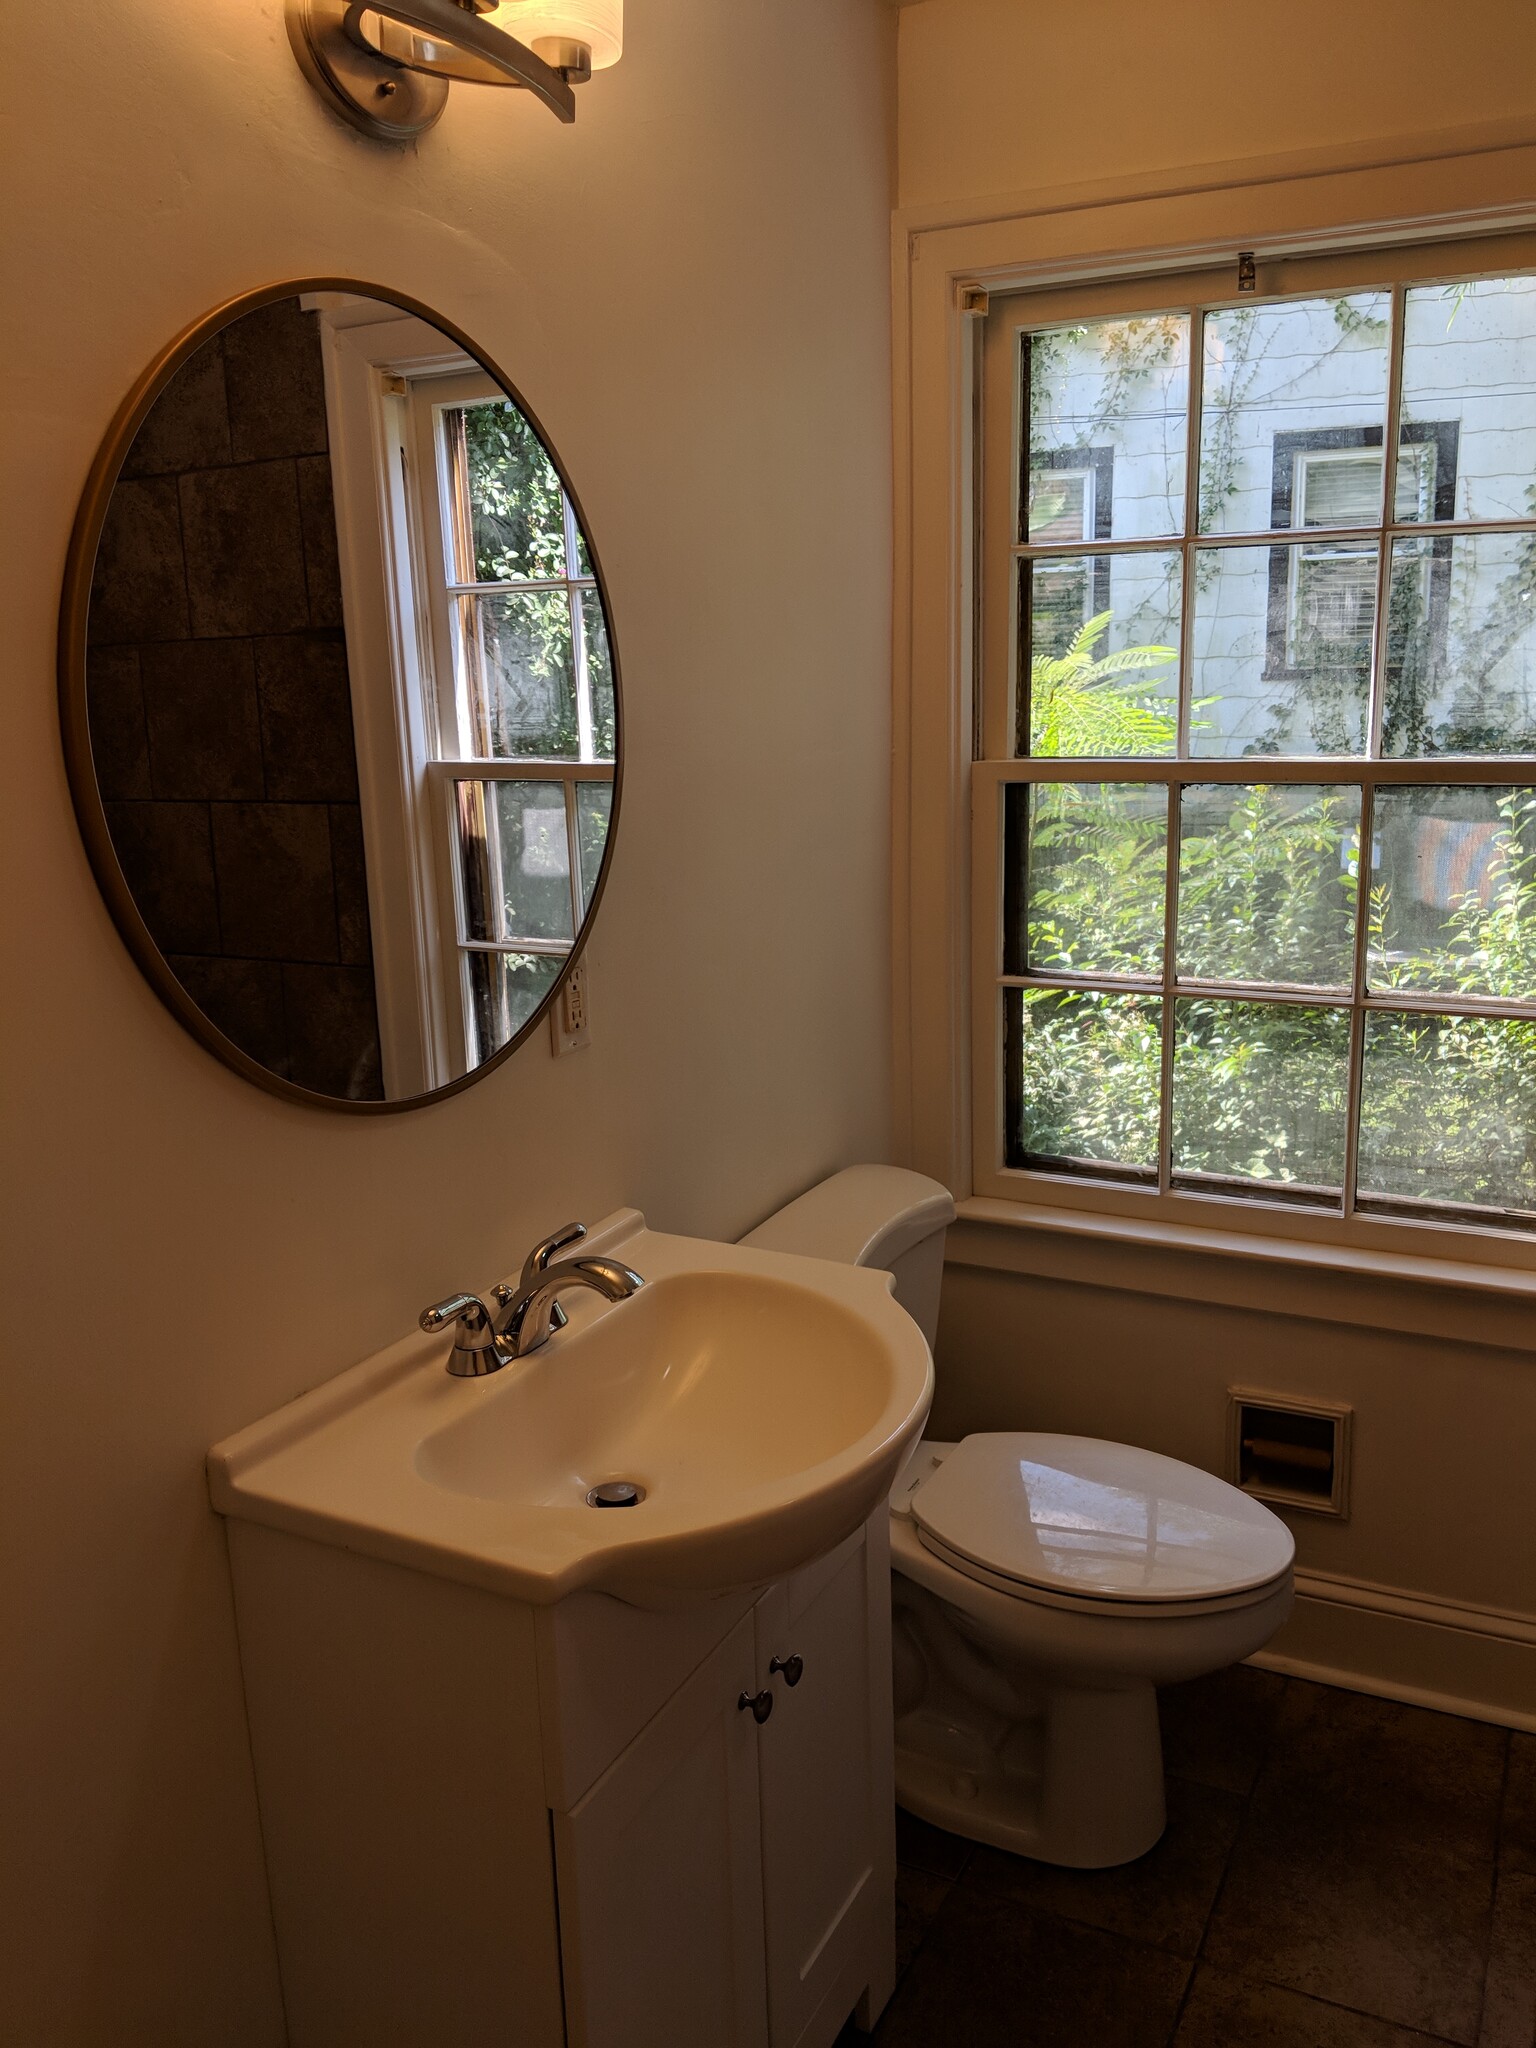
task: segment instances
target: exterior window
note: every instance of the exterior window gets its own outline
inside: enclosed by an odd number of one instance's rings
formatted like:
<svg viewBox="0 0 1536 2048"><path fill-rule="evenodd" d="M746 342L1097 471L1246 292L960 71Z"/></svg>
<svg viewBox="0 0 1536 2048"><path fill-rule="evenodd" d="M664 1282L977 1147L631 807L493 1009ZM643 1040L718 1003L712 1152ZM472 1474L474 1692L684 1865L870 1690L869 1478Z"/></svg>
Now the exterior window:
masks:
<svg viewBox="0 0 1536 2048"><path fill-rule="evenodd" d="M466 397L460 380L447 395L428 383L418 395L418 445L430 454L441 525L442 573L434 592L437 634L452 687L439 686L435 774L444 783L452 856L460 993L472 1064L508 1041L544 999L580 931L601 860L612 797L616 720L611 658L602 604L574 510L540 441L515 405L487 383L483 395Z"/></svg>
<svg viewBox="0 0 1536 2048"><path fill-rule="evenodd" d="M985 576L1008 581L1007 632L987 641L977 802L977 1187L997 1192L1092 1181L1158 1196L1519 1229L1536 1227L1536 300L1536 277L1421 282L1110 315L1102 287L1083 314L1032 319L1025 298L1007 303L986 344L1018 395L1008 469L1018 480L1007 546L988 534Z"/></svg>

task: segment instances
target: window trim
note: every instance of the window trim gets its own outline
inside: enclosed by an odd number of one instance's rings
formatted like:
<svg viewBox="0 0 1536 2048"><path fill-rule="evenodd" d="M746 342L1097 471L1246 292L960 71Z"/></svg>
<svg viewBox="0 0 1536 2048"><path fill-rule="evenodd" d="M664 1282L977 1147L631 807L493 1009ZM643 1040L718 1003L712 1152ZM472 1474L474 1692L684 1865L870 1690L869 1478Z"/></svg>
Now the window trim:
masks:
<svg viewBox="0 0 1536 2048"><path fill-rule="evenodd" d="M1536 225L1536 133L1525 126L1494 141L1462 133L1379 149L1379 163L1350 163L1348 151L1319 150L1171 178L1164 173L1032 195L1003 206L960 205L901 214L896 219L896 522L893 964L895 979L896 1155L944 1180L960 1197L993 1195L1022 1209L1046 1201L1069 1213L1137 1216L1178 1242L1182 1223L1149 1207L1165 1199L1124 1190L1011 1183L971 1141L971 1070L995 1055L996 1036L974 1032L970 874L996 858L994 840L975 846L971 817L971 754L980 713L973 628L980 605L976 516L986 484L974 460L972 422L986 404L978 330L988 291L1104 287L1104 311L1115 310L1124 278L1165 278L1164 300L1176 301L1189 271L1234 264L1237 249L1256 248L1262 281L1272 259L1294 263L1298 291L1310 264L1350 251L1357 278L1407 244L1432 257L1435 244L1479 234L1489 270L1531 260L1513 241ZM1488 1266L1536 1267L1536 1250L1521 1238L1406 1220L1355 1219L1346 1236L1337 1219L1223 1202L1220 1220L1264 1237L1311 1240L1346 1269L1355 1250ZM1185 1217L1200 1196L1178 1198Z"/></svg>

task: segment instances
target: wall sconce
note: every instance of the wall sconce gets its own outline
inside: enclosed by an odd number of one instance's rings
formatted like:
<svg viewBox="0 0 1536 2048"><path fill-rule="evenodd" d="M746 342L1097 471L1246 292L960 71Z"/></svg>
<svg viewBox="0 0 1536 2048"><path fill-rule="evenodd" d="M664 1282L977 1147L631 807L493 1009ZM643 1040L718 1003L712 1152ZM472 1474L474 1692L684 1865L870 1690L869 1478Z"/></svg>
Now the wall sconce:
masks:
<svg viewBox="0 0 1536 2048"><path fill-rule="evenodd" d="M575 119L573 86L617 61L622 51L622 0L286 0L288 35L301 68L322 96L353 125L376 139L399 141L421 134L441 116L451 80L530 89L565 123Z"/></svg>

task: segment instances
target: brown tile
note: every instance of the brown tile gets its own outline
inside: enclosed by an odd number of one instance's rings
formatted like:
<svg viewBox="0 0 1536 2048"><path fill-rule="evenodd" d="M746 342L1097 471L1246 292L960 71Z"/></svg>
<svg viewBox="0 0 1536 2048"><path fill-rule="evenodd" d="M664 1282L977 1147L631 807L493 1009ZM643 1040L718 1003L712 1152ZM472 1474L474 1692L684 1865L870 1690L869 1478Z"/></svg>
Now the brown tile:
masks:
<svg viewBox="0 0 1536 2048"><path fill-rule="evenodd" d="M114 850L142 918L162 952L218 953L221 945L207 806L195 804L144 802L106 805L106 813Z"/></svg>
<svg viewBox="0 0 1536 2048"><path fill-rule="evenodd" d="M1477 2038L1478 2048L1532 2048L1536 2041L1536 1876L1505 1870L1498 1879L1481 2023Z"/></svg>
<svg viewBox="0 0 1536 2048"><path fill-rule="evenodd" d="M884 2048L1165 2048L1191 1966L1184 1961L1102 1932L1030 1911L997 1892L956 1884L944 1904L873 2038Z"/></svg>
<svg viewBox="0 0 1536 2048"><path fill-rule="evenodd" d="M946 1831L917 1817L898 1807L896 1815L896 1843L898 1863L945 1877L956 1878L965 1867L974 1846L969 1840Z"/></svg>
<svg viewBox="0 0 1536 2048"><path fill-rule="evenodd" d="M275 1073L286 1073L288 1060L283 1010L282 967L276 962L174 955L168 963L188 994L213 1024L254 1060Z"/></svg>
<svg viewBox="0 0 1536 2048"><path fill-rule="evenodd" d="M1514 1732L1510 1737L1500 1839L1500 1868L1536 1875L1536 1733Z"/></svg>
<svg viewBox="0 0 1536 2048"><path fill-rule="evenodd" d="M1465 2045L1475 2043L1489 1933L1492 1864L1462 1860L1400 1828L1394 1840L1355 1825L1351 1813L1293 1806L1266 1797L1266 1782L1259 1780L1204 1941L1204 1961L1230 1973L1256 1977Z"/></svg>
<svg viewBox="0 0 1536 2048"><path fill-rule="evenodd" d="M147 799L153 795L138 653L133 647L93 648L87 656L87 712L92 762L102 800Z"/></svg>
<svg viewBox="0 0 1536 2048"><path fill-rule="evenodd" d="M353 1100L382 1099L381 1064L373 976L367 968L289 965L283 967L284 999L289 1051L288 1077L298 1085L323 1095Z"/></svg>
<svg viewBox="0 0 1536 2048"><path fill-rule="evenodd" d="M203 638L292 632L307 629L309 614L297 484L292 461L275 461L184 474L178 481L192 633Z"/></svg>
<svg viewBox="0 0 1536 2048"><path fill-rule="evenodd" d="M336 962L338 950L327 809L322 805L240 803L215 805L212 812L216 868L225 952L245 957Z"/></svg>
<svg viewBox="0 0 1536 2048"><path fill-rule="evenodd" d="M124 477L159 475L226 463L232 458L225 394L222 336L215 336L182 365L155 403L136 435L123 466Z"/></svg>
<svg viewBox="0 0 1536 2048"><path fill-rule="evenodd" d="M345 645L338 637L303 634L258 639L254 644L268 797L293 801L356 801L358 790L352 710Z"/></svg>
<svg viewBox="0 0 1536 2048"><path fill-rule="evenodd" d="M172 800L259 799L263 794L261 740L251 643L239 640L201 640L147 645L141 652L143 695L155 796Z"/></svg>
<svg viewBox="0 0 1536 2048"><path fill-rule="evenodd" d="M342 629L343 619L336 524L329 456L318 455L298 459L296 466L305 557L310 624L316 628Z"/></svg>
<svg viewBox="0 0 1536 2048"><path fill-rule="evenodd" d="M1300 1681L1291 1681L1278 1714L1271 1750L1256 1793L1276 1816L1289 1812L1302 1822L1323 1821L1369 1853L1428 1849L1469 1859L1491 1859L1496 1845L1507 1736L1503 1728Z"/></svg>
<svg viewBox="0 0 1536 2048"><path fill-rule="evenodd" d="M92 647L187 637L189 621L177 481L168 477L141 481L120 481L112 493L94 566L87 636Z"/></svg>
<svg viewBox="0 0 1536 2048"><path fill-rule="evenodd" d="M1429 2048L1436 2038L1267 1984L1226 1977L1204 1966L1198 1969L1171 2048Z"/></svg>
<svg viewBox="0 0 1536 2048"><path fill-rule="evenodd" d="M1038 1862L986 1847L977 1847L967 1865L962 1883L995 1889L1027 1905L1129 1937L1191 1959L1195 1958L1242 1817L1243 1803L1238 1795L1170 1778L1168 1785L1168 1826L1157 1846L1135 1862L1107 1870L1073 1870Z"/></svg>
<svg viewBox="0 0 1536 2048"><path fill-rule="evenodd" d="M360 808L354 805L331 805L329 818L340 959L344 964L373 968L365 854Z"/></svg>
<svg viewBox="0 0 1536 2048"><path fill-rule="evenodd" d="M294 297L244 315L223 332L225 373L234 460L245 461L324 452L327 446L325 395L318 315L303 312Z"/></svg>
<svg viewBox="0 0 1536 2048"><path fill-rule="evenodd" d="M896 1976L899 1981L917 1953L933 1921L949 1894L953 1881L916 1868L898 1867L895 1890L896 1945Z"/></svg>
<svg viewBox="0 0 1536 2048"><path fill-rule="evenodd" d="M1166 1770L1170 1773L1230 1792L1245 1794L1251 1790L1264 1759L1287 1683L1282 1675L1239 1664L1202 1679L1160 1690L1159 1707Z"/></svg>

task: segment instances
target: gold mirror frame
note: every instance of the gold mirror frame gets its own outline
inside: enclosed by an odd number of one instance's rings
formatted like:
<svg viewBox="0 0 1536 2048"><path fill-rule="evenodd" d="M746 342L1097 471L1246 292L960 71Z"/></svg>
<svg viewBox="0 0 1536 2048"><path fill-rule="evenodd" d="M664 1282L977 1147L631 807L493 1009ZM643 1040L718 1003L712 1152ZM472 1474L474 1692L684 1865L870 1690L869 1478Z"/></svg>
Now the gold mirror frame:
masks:
<svg viewBox="0 0 1536 2048"><path fill-rule="evenodd" d="M579 962L608 881L622 800L624 716L620 659L605 576L578 495L536 414L501 368L452 321L407 294L352 278L304 275L238 294L195 322L153 360L121 404L92 463L71 533L62 592L58 644L58 693L64 757L75 813L91 869L117 930L135 963L166 1008L199 1044L247 1080L286 1100L334 1112L369 1115L400 1113L446 1100L491 1074L542 1027ZM549 458L577 517L607 623L619 739L615 752L612 801L601 864L587 911L568 958L543 1000L509 1042L469 1072L435 1089L398 1100L357 1100L310 1091L270 1071L221 1033L176 979L141 915L114 848L95 768L88 717L87 640L93 573L108 508L128 451L155 402L179 370L213 336L246 314L299 294L324 292L372 297L426 322L453 340L493 378L530 424Z"/></svg>

